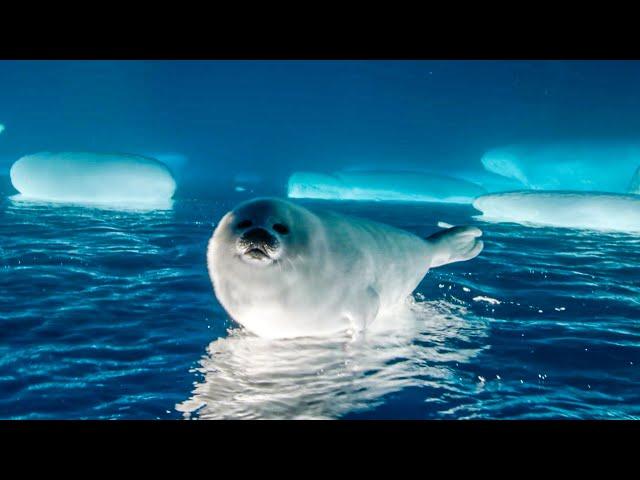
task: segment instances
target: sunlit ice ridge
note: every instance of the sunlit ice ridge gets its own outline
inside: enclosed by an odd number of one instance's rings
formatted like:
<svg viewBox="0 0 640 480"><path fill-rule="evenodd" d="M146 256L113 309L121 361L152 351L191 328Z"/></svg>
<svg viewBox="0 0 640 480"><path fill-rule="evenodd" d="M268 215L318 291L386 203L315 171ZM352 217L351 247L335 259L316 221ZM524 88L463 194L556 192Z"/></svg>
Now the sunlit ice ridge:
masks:
<svg viewBox="0 0 640 480"><path fill-rule="evenodd" d="M544 143L525 143L506 146L489 150L482 157L481 162L485 169L496 174L521 182L525 188L536 190L556 190L597 191L619 193L637 193L638 181L632 181L640 164L640 142L608 141L564 141Z"/></svg>
<svg viewBox="0 0 640 480"><path fill-rule="evenodd" d="M118 206L125 208L150 207L167 208L170 204L176 188L176 183L170 169L160 161L150 158L137 155L82 152L64 152L60 153L43 152L25 156L15 162L10 169L11 184L20 194L16 200L55 202L82 204Z"/></svg>
<svg viewBox="0 0 640 480"><path fill-rule="evenodd" d="M296 172L289 177L287 190L289 198L301 198L333 200L396 201L421 202L435 202L469 204L474 198L487 192L483 187L465 180L435 173L396 171L342 171L329 174L314 172Z"/></svg>
<svg viewBox="0 0 640 480"><path fill-rule="evenodd" d="M640 196L634 195L597 192L565 191L541 191L525 190L520 191L490 194L478 197L473 203L474 208L481 211L483 215L478 217L481 221L503 223L516 223L532 226L547 226L593 230L635 232L640 232Z"/></svg>

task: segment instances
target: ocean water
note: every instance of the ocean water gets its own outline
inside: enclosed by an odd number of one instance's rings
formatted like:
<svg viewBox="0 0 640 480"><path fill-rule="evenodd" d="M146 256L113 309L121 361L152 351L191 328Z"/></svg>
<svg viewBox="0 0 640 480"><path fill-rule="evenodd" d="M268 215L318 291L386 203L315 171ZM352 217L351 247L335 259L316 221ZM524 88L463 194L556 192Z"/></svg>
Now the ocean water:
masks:
<svg viewBox="0 0 640 480"><path fill-rule="evenodd" d="M320 206L385 222L425 236L436 230L437 222L480 225L484 232L485 249L477 259L430 270L401 314L357 338L307 339L268 341L249 335L232 323L216 300L206 271L205 250L217 219L249 194L242 192L219 197L179 198L167 210L127 211L15 201L6 188L0 196L0 419L166 419L243 418L450 419L640 418L640 236L479 222L471 205L300 201L307 206Z"/></svg>

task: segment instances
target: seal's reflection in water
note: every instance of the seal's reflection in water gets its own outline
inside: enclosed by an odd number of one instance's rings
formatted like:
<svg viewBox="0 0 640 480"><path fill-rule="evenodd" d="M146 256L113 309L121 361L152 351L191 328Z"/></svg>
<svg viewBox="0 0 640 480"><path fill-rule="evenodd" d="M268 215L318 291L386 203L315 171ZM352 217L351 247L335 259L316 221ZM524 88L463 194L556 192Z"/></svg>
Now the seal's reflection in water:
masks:
<svg viewBox="0 0 640 480"><path fill-rule="evenodd" d="M385 395L410 387L429 386L455 393L456 365L469 361L485 347L487 323L479 317L470 318L466 308L445 302L421 302L409 297L405 306L392 316L379 318L365 334L356 336L345 335L339 338L303 338L283 340L267 340L252 335L241 329L230 330L229 336L212 342L199 370L204 374L204 380L195 387L192 397L175 407L187 418L194 416L203 419L307 419L337 418L349 413L367 410L383 403Z"/></svg>

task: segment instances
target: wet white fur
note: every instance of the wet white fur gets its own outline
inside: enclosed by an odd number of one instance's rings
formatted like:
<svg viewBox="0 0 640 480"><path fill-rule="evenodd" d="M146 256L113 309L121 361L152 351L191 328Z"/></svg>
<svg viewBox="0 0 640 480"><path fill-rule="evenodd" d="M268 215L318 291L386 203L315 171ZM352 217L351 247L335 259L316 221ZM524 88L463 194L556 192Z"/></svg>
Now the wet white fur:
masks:
<svg viewBox="0 0 640 480"><path fill-rule="evenodd" d="M282 199L256 199L241 204L221 219L209 243L207 254L208 269L217 298L233 319L250 331L262 337L275 338L327 335L346 330L361 331L378 316L388 312L401 303L410 295L430 268L476 257L482 249L481 231L474 227L456 227L438 232L426 240L406 231L368 220L325 211L312 211ZM281 241L282 249L277 261L266 265L257 265L243 260L237 251L236 242L239 234L235 226L241 219L250 219L254 225L267 229ZM286 224L291 231L285 235L278 234L270 227L276 223Z"/></svg>

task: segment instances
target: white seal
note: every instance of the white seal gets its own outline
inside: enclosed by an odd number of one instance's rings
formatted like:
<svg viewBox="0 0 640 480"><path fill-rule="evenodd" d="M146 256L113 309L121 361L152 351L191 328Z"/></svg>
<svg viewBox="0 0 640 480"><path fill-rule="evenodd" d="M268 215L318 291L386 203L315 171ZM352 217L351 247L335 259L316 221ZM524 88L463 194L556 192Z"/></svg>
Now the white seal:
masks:
<svg viewBox="0 0 640 480"><path fill-rule="evenodd" d="M367 220L324 211L313 211L281 199L263 198L244 202L222 218L209 242L207 254L208 269L217 298L232 318L248 330L261 337L276 338L328 335L347 330L362 331L379 316L392 310L412 293L429 269L450 263L472 259L482 251L481 231L474 227L455 227L440 231L425 239L390 226Z"/></svg>

